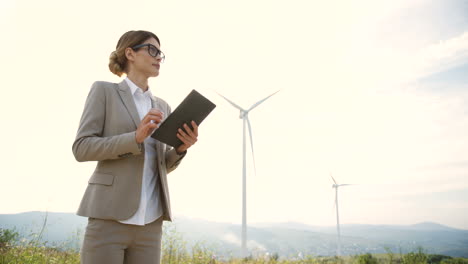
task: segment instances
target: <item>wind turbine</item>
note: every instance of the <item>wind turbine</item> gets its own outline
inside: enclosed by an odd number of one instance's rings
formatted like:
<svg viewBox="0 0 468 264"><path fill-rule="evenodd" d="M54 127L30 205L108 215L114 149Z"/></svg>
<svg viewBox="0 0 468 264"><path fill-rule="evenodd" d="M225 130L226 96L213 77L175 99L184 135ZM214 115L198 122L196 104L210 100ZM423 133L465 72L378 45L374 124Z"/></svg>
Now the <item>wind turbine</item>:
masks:
<svg viewBox="0 0 468 264"><path fill-rule="evenodd" d="M251 125L248 117L248 113L256 107L278 92L279 90L254 104L248 109L246 110L236 104L224 96L218 93L222 97L227 101L233 106L238 109L239 109L240 113L239 118L243 120L243 170L242 168L243 174L243 190L242 195L243 193L242 212L242 221L241 244L241 256L246 258L247 254L247 250L246 245L247 237L246 214L246 124L247 124L249 132L251 148L253 160L254 170L255 172L255 163L253 143L252 132Z"/></svg>
<svg viewBox="0 0 468 264"><path fill-rule="evenodd" d="M338 184L331 174L330 172L330 177L331 177L334 183L331 187L335 189L335 203L336 209L337 225L338 243L337 256L340 256L341 254L341 237L339 220L338 193L338 188L342 186L348 186L353 184Z"/></svg>

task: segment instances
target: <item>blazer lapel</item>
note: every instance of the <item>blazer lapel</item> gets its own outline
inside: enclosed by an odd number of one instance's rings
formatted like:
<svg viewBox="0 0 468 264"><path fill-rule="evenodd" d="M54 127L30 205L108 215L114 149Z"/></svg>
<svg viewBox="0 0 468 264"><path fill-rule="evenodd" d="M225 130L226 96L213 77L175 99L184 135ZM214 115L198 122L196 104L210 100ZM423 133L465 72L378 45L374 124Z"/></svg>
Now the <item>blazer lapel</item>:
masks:
<svg viewBox="0 0 468 264"><path fill-rule="evenodd" d="M118 84L119 88L118 90L121 98L126 108L133 120L136 127L140 124L141 121L130 89L125 80L124 80Z"/></svg>
<svg viewBox="0 0 468 264"><path fill-rule="evenodd" d="M160 105L159 102L158 98L154 97L156 96L151 96L152 106L152 108L156 108L160 111L163 112L163 115L166 115L166 114ZM165 119L166 116L164 116Z"/></svg>

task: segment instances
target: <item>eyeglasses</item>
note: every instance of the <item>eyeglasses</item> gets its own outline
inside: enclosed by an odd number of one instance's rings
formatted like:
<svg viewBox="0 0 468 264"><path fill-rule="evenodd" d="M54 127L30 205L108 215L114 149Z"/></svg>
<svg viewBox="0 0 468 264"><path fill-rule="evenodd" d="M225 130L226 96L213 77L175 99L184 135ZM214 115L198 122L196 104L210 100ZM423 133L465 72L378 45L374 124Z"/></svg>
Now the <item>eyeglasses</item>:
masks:
<svg viewBox="0 0 468 264"><path fill-rule="evenodd" d="M155 46L151 44L147 43L148 44L143 44L137 45L132 47L132 49L136 51L137 50L140 48L147 46L148 48L148 52L152 57L156 57L159 55L161 58L161 62L164 62L165 58L165 54Z"/></svg>

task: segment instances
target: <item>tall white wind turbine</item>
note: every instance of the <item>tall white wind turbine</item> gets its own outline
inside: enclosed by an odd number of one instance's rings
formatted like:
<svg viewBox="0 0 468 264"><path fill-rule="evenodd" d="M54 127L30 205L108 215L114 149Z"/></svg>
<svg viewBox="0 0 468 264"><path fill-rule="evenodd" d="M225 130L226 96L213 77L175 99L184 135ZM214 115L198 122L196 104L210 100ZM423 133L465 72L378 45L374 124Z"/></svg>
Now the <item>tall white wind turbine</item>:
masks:
<svg viewBox="0 0 468 264"><path fill-rule="evenodd" d="M332 176L330 172L330 175L334 183L331 187L335 189L335 201L336 211L337 223L337 227L338 243L337 256L341 256L341 236L340 229L339 216L338 197L338 188L342 186L348 186L353 184L338 184L334 178Z"/></svg>
<svg viewBox="0 0 468 264"><path fill-rule="evenodd" d="M247 254L247 249L246 245L247 237L246 214L246 124L247 124L249 132L251 149L252 153L254 169L255 171L255 164L254 151L253 144L252 131L251 125L248 117L248 113L256 107L278 92L279 90L254 104L248 109L246 110L236 104L232 101L222 95L217 93L227 101L233 106L238 109L239 109L240 113L239 118L243 120L243 170L242 168L243 176L243 190L242 195L243 193L242 212L242 222L241 245L241 256L246 258Z"/></svg>

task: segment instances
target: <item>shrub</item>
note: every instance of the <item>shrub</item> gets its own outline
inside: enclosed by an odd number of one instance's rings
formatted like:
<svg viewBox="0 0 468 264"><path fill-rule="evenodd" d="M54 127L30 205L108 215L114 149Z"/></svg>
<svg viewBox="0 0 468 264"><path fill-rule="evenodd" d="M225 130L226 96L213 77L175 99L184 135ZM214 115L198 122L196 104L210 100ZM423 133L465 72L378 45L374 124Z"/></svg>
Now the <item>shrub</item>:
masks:
<svg viewBox="0 0 468 264"><path fill-rule="evenodd" d="M433 254L429 254L428 257L427 262L430 264L438 264L442 262L442 260L448 259L452 259L452 257L443 255Z"/></svg>
<svg viewBox="0 0 468 264"><path fill-rule="evenodd" d="M441 264L468 264L468 259L462 258L451 258L449 259L445 259L441 261Z"/></svg>
<svg viewBox="0 0 468 264"><path fill-rule="evenodd" d="M18 239L19 234L15 231L7 229L4 229L0 228L0 249L6 248L16 243Z"/></svg>
<svg viewBox="0 0 468 264"><path fill-rule="evenodd" d="M402 256L402 263L405 264L427 264L428 256L424 253L422 248L420 248L419 247L418 252L411 252L406 254Z"/></svg>
<svg viewBox="0 0 468 264"><path fill-rule="evenodd" d="M356 262L354 263L361 264L378 264L378 262L376 258L374 257L369 253L366 254L358 256Z"/></svg>

